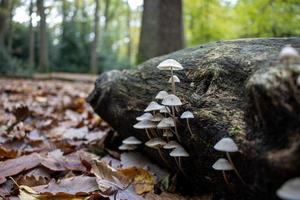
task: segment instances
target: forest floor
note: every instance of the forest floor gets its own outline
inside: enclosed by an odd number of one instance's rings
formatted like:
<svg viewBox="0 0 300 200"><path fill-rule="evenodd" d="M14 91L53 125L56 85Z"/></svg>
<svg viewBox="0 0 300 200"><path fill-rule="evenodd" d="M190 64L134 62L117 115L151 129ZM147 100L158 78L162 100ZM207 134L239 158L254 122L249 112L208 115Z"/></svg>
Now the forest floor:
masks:
<svg viewBox="0 0 300 200"><path fill-rule="evenodd" d="M130 200L149 199L163 199L170 200L197 199L202 200L211 199L211 195L202 197L185 197L172 193L175 189L168 172L154 164L138 152L121 152L117 151L118 140L116 140L117 134L99 117L95 114L90 106L86 103L85 99L93 87L93 83L55 80L6 79L1 77L0 82L0 199L19 199L24 200L53 199L60 200L69 199L74 200L89 199L93 200L100 199L126 199ZM165 192L167 187L169 192Z"/></svg>

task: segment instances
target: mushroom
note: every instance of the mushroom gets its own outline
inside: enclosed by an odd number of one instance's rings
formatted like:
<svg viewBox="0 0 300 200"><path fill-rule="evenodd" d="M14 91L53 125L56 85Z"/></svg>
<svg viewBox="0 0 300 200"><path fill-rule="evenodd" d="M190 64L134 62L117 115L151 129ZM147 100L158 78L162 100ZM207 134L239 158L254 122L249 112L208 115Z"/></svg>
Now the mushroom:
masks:
<svg viewBox="0 0 300 200"><path fill-rule="evenodd" d="M161 91L156 95L155 99L161 100L166 96L169 94L165 91Z"/></svg>
<svg viewBox="0 0 300 200"><path fill-rule="evenodd" d="M193 134L189 123L189 119L195 118L194 117L193 113L189 111L185 111L180 117L182 119L186 119L187 126L191 136L193 136Z"/></svg>
<svg viewBox="0 0 300 200"><path fill-rule="evenodd" d="M162 160L168 165L168 162L167 162L162 154L162 153L160 149L161 148L166 144L166 142L160 138L155 138L151 139L144 144L149 147L157 150Z"/></svg>
<svg viewBox="0 0 300 200"><path fill-rule="evenodd" d="M180 141L180 138L176 128L176 124L175 123L174 118L170 117L166 118L163 118L157 126L158 129L169 129L173 127L175 128L175 134L178 140Z"/></svg>
<svg viewBox="0 0 300 200"><path fill-rule="evenodd" d="M167 142L171 136L172 137L173 137L173 133L169 130L165 130L164 132L163 130L163 137L166 137L167 138Z"/></svg>
<svg viewBox="0 0 300 200"><path fill-rule="evenodd" d="M123 144L132 145L138 145L143 143L135 137L133 136L129 136L131 137L128 137L122 141Z"/></svg>
<svg viewBox="0 0 300 200"><path fill-rule="evenodd" d="M132 126L136 129L145 129L146 132L149 139L151 139L150 132L149 134L148 129L156 128L156 124L148 120L143 120L145 121L141 121Z"/></svg>
<svg viewBox="0 0 300 200"><path fill-rule="evenodd" d="M163 108L164 106L161 105L154 101L150 102L146 109L144 111L146 112L159 110Z"/></svg>
<svg viewBox="0 0 300 200"><path fill-rule="evenodd" d="M178 76L174 75L171 77L170 78L168 81L168 83L172 83L172 82L176 83L180 83L180 78L179 80Z"/></svg>
<svg viewBox="0 0 300 200"><path fill-rule="evenodd" d="M150 120L150 121L155 122L159 122L164 118L162 114L158 113L156 113Z"/></svg>
<svg viewBox="0 0 300 200"><path fill-rule="evenodd" d="M189 157L189 155L187 151L181 146L179 144L179 146L175 148L175 149L171 151L169 155L172 157L174 157L175 161L178 166L179 170L183 173L183 175L187 176L186 175L183 169L182 170L181 161L181 157ZM178 157L178 162L176 158Z"/></svg>
<svg viewBox="0 0 300 200"><path fill-rule="evenodd" d="M153 115L150 113L144 113L144 114L136 118L136 120L140 121L149 120L153 118Z"/></svg>
<svg viewBox="0 0 300 200"><path fill-rule="evenodd" d="M279 198L286 200L300 200L300 177L295 177L297 178L293 178L287 181L278 189L276 193Z"/></svg>
<svg viewBox="0 0 300 200"><path fill-rule="evenodd" d="M175 106L179 106L183 104L182 103L180 99L175 95L173 94L169 94L171 95L168 95L163 99L162 104L167 106L171 106L172 113L172 117L174 121L175 123L176 122L175 113ZM177 137L178 140L180 141L180 140L177 128L176 123L175 124L175 133Z"/></svg>
<svg viewBox="0 0 300 200"><path fill-rule="evenodd" d="M170 141L162 147L165 149L173 149L181 147L181 145L175 141L173 140L171 141Z"/></svg>
<svg viewBox="0 0 300 200"><path fill-rule="evenodd" d="M137 147L138 146L134 145L123 144L118 147L119 150L125 151L128 150L126 151L131 151L137 149Z"/></svg>
<svg viewBox="0 0 300 200"><path fill-rule="evenodd" d="M166 70L171 71L171 77L173 77L173 71L178 70L182 70L183 68L183 67L180 63L173 59L167 59L160 63L157 67L159 70ZM175 87L175 83L173 79L172 80L172 91L174 95L176 91Z"/></svg>
<svg viewBox="0 0 300 200"><path fill-rule="evenodd" d="M289 66L293 60L297 59L297 58L299 55L296 49L292 47L289 45L287 46L285 46L281 51L279 55L279 57L280 61L284 63L289 67Z"/></svg>
<svg viewBox="0 0 300 200"><path fill-rule="evenodd" d="M233 170L234 168L228 161L228 160L224 158L220 158L213 164L212 168L219 171L222 171L223 177L226 184L229 185L229 182L227 177L225 171Z"/></svg>
<svg viewBox="0 0 300 200"><path fill-rule="evenodd" d="M238 150L238 148L235 142L230 138L222 138L220 141L215 144L214 149L218 150L219 151L226 152L226 155L235 172L241 181L242 183L246 184L245 182L240 175L237 169L233 163L233 162L229 153L232 152L237 152Z"/></svg>

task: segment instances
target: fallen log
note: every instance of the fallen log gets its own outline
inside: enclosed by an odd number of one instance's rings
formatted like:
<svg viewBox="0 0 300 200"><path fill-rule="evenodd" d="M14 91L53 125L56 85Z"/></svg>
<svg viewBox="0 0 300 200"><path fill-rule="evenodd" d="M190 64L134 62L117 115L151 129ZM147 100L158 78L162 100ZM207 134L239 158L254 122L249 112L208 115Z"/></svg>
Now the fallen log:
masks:
<svg viewBox="0 0 300 200"><path fill-rule="evenodd" d="M179 111L191 110L196 118L190 121L194 137L190 136L187 127L183 126L179 127L181 143L190 154L190 158L183 158L181 163L185 174L178 185L188 192L207 193L213 192L215 198L244 199L276 199L276 191L285 180L300 175L300 119L299 115L300 107L300 89L296 82L300 72L296 66L288 68L280 65L278 61L278 55L282 47L288 44L300 49L300 38L285 38L271 39L245 39L212 43L178 51L164 56L151 59L141 64L136 70L110 71L100 75L95 84L95 89L87 99L97 113L113 127L123 138L133 135L144 142L148 140L145 132L132 128L136 122L135 118L140 115L159 91L164 90L171 91L171 86L168 82L169 74L156 68L159 63L168 58L175 59L183 65L184 70L176 72L181 81L177 86L176 94L184 102ZM225 157L224 153L216 151L213 147L223 137L231 137L237 144L240 152L232 154L232 159L236 167L247 184L242 184L233 172L227 173L230 185L225 184L221 172L213 170L212 166L218 158ZM169 151L162 151L168 163L164 163L156 151L145 147L140 147L142 151L157 162L175 172L177 171L175 162L169 155Z"/></svg>

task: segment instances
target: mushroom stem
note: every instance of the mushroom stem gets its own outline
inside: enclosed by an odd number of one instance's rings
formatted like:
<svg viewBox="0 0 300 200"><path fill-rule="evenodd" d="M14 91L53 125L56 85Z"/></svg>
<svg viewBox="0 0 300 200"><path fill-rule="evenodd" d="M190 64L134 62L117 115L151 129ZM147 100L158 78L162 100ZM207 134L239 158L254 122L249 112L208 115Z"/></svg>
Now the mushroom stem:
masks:
<svg viewBox="0 0 300 200"><path fill-rule="evenodd" d="M157 148L159 154L161 158L165 163L168 167L168 162L167 161L164 157L160 149L161 148Z"/></svg>
<svg viewBox="0 0 300 200"><path fill-rule="evenodd" d="M176 88L175 83L173 77L173 69L171 66L171 76L172 84L171 82L172 86L172 92L175 96L176 90L175 86Z"/></svg>
<svg viewBox="0 0 300 200"><path fill-rule="evenodd" d="M178 167L179 169L186 178L187 176L187 174L186 174L181 166L181 157L178 157Z"/></svg>
<svg viewBox="0 0 300 200"><path fill-rule="evenodd" d="M186 120L188 129L192 138L193 134L189 123L189 119L187 118Z"/></svg>
<svg viewBox="0 0 300 200"><path fill-rule="evenodd" d="M174 121L175 125L174 129L175 127L175 134L179 142L181 142L178 132L177 128L177 124L175 116L175 111L173 105L171 109L172 109L172 117Z"/></svg>
<svg viewBox="0 0 300 200"><path fill-rule="evenodd" d="M147 136L149 140L151 139L150 132L149 134L148 129L145 129Z"/></svg>
<svg viewBox="0 0 300 200"><path fill-rule="evenodd" d="M227 185L229 185L229 183L228 179L224 170L222 172L224 180Z"/></svg>
<svg viewBox="0 0 300 200"><path fill-rule="evenodd" d="M233 162L229 153L230 152L226 152L226 155L230 164L231 164L236 174L242 183L246 185L245 181L243 179L239 173Z"/></svg>

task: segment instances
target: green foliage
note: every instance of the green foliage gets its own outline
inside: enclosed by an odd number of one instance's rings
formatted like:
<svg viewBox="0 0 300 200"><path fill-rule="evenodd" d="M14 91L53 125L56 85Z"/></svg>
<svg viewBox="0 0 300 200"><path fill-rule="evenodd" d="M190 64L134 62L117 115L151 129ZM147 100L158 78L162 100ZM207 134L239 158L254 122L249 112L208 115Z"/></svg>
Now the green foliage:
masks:
<svg viewBox="0 0 300 200"><path fill-rule="evenodd" d="M239 0L235 1L217 0L190 0L188 1L184 1L185 5L185 19L186 31L188 46L218 40L251 37L273 37L296 36L300 36L300 25L299 21L300 13L300 5L298 1L266 0Z"/></svg>

